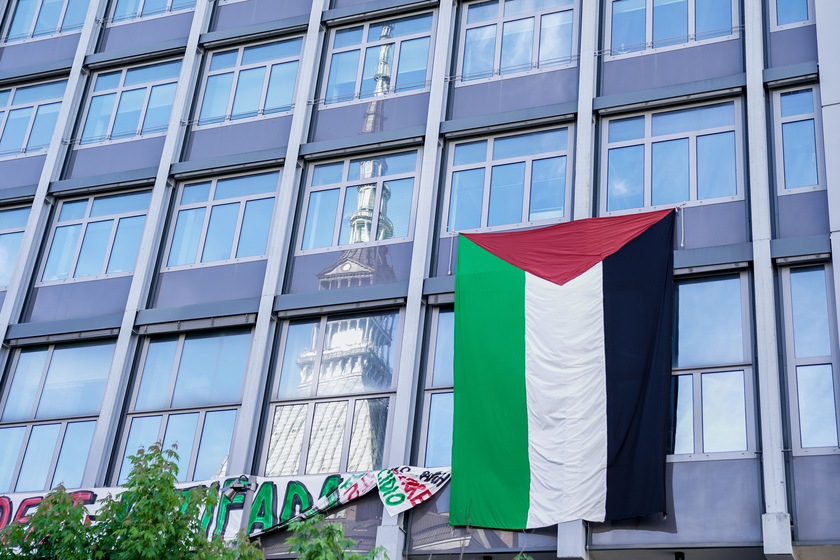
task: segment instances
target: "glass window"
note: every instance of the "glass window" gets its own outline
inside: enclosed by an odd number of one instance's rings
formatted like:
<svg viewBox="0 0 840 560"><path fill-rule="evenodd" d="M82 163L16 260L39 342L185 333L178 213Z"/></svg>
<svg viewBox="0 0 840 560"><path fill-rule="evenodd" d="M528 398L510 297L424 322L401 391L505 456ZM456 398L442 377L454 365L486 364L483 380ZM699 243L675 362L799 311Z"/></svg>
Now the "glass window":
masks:
<svg viewBox="0 0 840 560"><path fill-rule="evenodd" d="M164 265L165 269L202 263L217 263L264 258L266 251L275 195L279 182L279 170L267 173L230 177L195 183L186 183L179 186L174 213L175 223L168 241L168 257Z"/></svg>
<svg viewBox="0 0 840 560"><path fill-rule="evenodd" d="M645 207L661 208L709 200L728 201L743 197L743 151L741 137L740 103L736 100L722 103L650 113L628 118L612 118L605 121L605 134L603 134L601 174L601 213L633 211Z"/></svg>
<svg viewBox="0 0 840 560"><path fill-rule="evenodd" d="M391 402L396 378L394 373L400 314L394 310L361 315L335 316L289 322L284 325L277 364L278 370L271 394L267 448L264 452L264 475L271 476L376 470L382 467Z"/></svg>
<svg viewBox="0 0 840 560"><path fill-rule="evenodd" d="M103 195L79 199L64 200L58 203L55 220L50 231L49 249L41 271L40 282L45 283L81 279L94 279L109 275L127 275L133 272L151 196L151 189L111 195Z"/></svg>
<svg viewBox="0 0 840 560"><path fill-rule="evenodd" d="M44 152L48 149L54 130L66 84L66 80L26 86L19 86L8 89L0 89L0 158Z"/></svg>
<svg viewBox="0 0 840 560"><path fill-rule="evenodd" d="M575 0L552 0L536 3L531 0L480 0L462 5L459 69L459 82L468 82L474 80L570 65L575 62L573 33L575 16Z"/></svg>
<svg viewBox="0 0 840 560"><path fill-rule="evenodd" d="M30 347L18 350L13 354L11 381L4 390L0 420L0 447L6 451L0 459L0 492L31 492L47 490L60 483L69 488L80 487L114 351L114 343L98 341L77 344Z"/></svg>
<svg viewBox="0 0 840 560"><path fill-rule="evenodd" d="M362 99L395 93L426 89L430 75L431 39L434 23L434 15L430 12L422 14L334 29L330 34L329 62L325 72L326 78L321 101L326 104Z"/></svg>
<svg viewBox="0 0 840 560"><path fill-rule="evenodd" d="M182 10L191 9L195 6L195 0L117 0L113 4L113 11L111 15L111 21L115 23L143 17L163 14Z"/></svg>
<svg viewBox="0 0 840 560"><path fill-rule="evenodd" d="M838 445L838 419L837 414L838 390L836 379L836 341L834 331L834 306L830 267L825 265L783 269L782 274L785 311L785 343L788 384L791 400L791 419L793 446L796 453L836 452Z"/></svg>
<svg viewBox="0 0 840 560"><path fill-rule="evenodd" d="M178 60L94 74L92 91L85 107L85 116L79 141L82 145L149 134L162 133L166 131L182 62Z"/></svg>
<svg viewBox="0 0 840 560"><path fill-rule="evenodd" d="M819 91L817 87L808 87L774 92L774 116L776 175L779 195L794 189L808 188L813 189L824 188L825 182L823 178L824 154L822 144Z"/></svg>
<svg viewBox="0 0 840 560"><path fill-rule="evenodd" d="M771 0L771 21L776 28L784 26L789 26L793 24L808 24L814 22L814 5L813 0Z"/></svg>
<svg viewBox="0 0 840 560"><path fill-rule="evenodd" d="M11 42L81 30L88 8L89 0L12 0L10 10L6 12L11 15L4 30L3 41Z"/></svg>
<svg viewBox="0 0 840 560"><path fill-rule="evenodd" d="M198 126L225 122L283 112L291 111L302 42L302 37L214 52L207 57L203 87L197 122Z"/></svg>
<svg viewBox="0 0 840 560"><path fill-rule="evenodd" d="M516 226L558 222L568 219L571 199L571 173L567 171L569 154L569 127L457 142L449 146L447 158L447 192L444 204L448 217L443 223L443 235L455 235L459 231L481 229L509 229Z"/></svg>
<svg viewBox="0 0 840 560"><path fill-rule="evenodd" d="M716 38L735 38L738 33L738 3L731 0L610 0L610 5L605 14L608 30L605 34L605 55L614 56L654 49L691 44Z"/></svg>
<svg viewBox="0 0 840 560"><path fill-rule="evenodd" d="M0 288L6 288L9 284L13 269L17 259L25 228L29 215L30 207L15 208L0 209Z"/></svg>
<svg viewBox="0 0 840 560"><path fill-rule="evenodd" d="M200 332L150 338L145 340L140 361L138 381L132 394L121 453L121 462L115 483L124 483L130 470L129 457L141 446L147 447L161 440L166 448L177 444L179 481L205 480L225 475L249 351L251 335L249 331L236 330L220 332Z"/></svg>
<svg viewBox="0 0 840 560"><path fill-rule="evenodd" d="M454 397L452 392L453 382L454 336L454 309L447 307L432 308L425 374L424 426L419 453L422 466L432 468L451 465L451 457Z"/></svg>
<svg viewBox="0 0 840 560"><path fill-rule="evenodd" d="M676 308L671 396L671 452L676 459L703 456L714 453L716 457L744 456L755 449L752 374L746 305L745 274L740 275L680 281L675 285Z"/></svg>
<svg viewBox="0 0 840 560"><path fill-rule="evenodd" d="M331 249L338 247L347 248L351 245L379 243L410 238L413 232L415 179L420 161L417 150L314 165L310 167L302 213L305 217L299 247L300 251Z"/></svg>

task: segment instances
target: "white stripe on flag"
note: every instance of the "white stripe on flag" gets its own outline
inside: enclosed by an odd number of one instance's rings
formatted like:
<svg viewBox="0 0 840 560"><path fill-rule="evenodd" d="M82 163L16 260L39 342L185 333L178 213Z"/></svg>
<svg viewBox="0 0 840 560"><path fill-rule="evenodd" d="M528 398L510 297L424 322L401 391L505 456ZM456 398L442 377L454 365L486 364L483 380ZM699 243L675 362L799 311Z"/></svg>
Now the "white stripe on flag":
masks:
<svg viewBox="0 0 840 560"><path fill-rule="evenodd" d="M605 353L602 265L598 263L586 272L561 286L527 273L525 281L525 322L526 394L528 415L530 479L530 506L527 527L542 527L576 519L603 521L605 515L607 439Z"/></svg>

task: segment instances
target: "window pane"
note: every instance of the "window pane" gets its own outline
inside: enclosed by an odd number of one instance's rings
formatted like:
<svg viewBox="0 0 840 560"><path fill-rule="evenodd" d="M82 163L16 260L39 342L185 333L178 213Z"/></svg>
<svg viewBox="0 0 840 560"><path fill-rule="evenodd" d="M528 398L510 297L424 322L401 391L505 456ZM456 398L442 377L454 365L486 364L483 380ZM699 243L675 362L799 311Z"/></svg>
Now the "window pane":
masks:
<svg viewBox="0 0 840 560"><path fill-rule="evenodd" d="M689 139L679 139L671 141L652 143L652 204L656 205L677 203L689 200Z"/></svg>
<svg viewBox="0 0 840 560"><path fill-rule="evenodd" d="M534 17L525 19L507 22L503 24L500 74L504 74L531 69L534 22Z"/></svg>
<svg viewBox="0 0 840 560"><path fill-rule="evenodd" d="M82 480L96 424L95 420L88 422L77 422L68 424L66 430L55 472L50 486L54 487L61 483L67 488L76 488L81 486Z"/></svg>
<svg viewBox="0 0 840 560"><path fill-rule="evenodd" d="M469 5L467 15L467 23L470 24L488 20L496 18L499 13L499 5L497 0L489 0L491 1L482 2Z"/></svg>
<svg viewBox="0 0 840 560"><path fill-rule="evenodd" d="M743 371L724 372L703 374L701 378L702 390L703 437L703 450L707 453L715 452L742 451L747 449L745 392Z"/></svg>
<svg viewBox="0 0 840 560"><path fill-rule="evenodd" d="M213 71L225 69L235 66L238 58L238 50L232 50L230 51L220 52L212 54L212 56L209 71Z"/></svg>
<svg viewBox="0 0 840 560"><path fill-rule="evenodd" d="M79 220L85 217L88 205L88 199L81 200L64 202L61 205L58 221L61 222L73 220Z"/></svg>
<svg viewBox="0 0 840 560"><path fill-rule="evenodd" d="M20 153L23 147L26 134L32 112L32 107L25 108L9 111L6 122L0 141L0 155L6 155Z"/></svg>
<svg viewBox="0 0 840 560"><path fill-rule="evenodd" d="M67 6L61 30L66 31L70 30L81 29L84 23L89 1L87 0L68 0Z"/></svg>
<svg viewBox="0 0 840 560"><path fill-rule="evenodd" d="M162 409L167 407L167 400L169 389L178 342L177 338L169 340L154 340L149 343L140 385L134 408L136 411Z"/></svg>
<svg viewBox="0 0 840 560"><path fill-rule="evenodd" d="M339 236L339 245L366 242L370 239L373 204L376 194L375 184L358 187L350 187L346 189Z"/></svg>
<svg viewBox="0 0 840 560"><path fill-rule="evenodd" d="M171 407L176 408L240 402L242 380L247 360L250 338L249 332L216 336L207 335L187 337L184 344Z"/></svg>
<svg viewBox="0 0 840 560"><path fill-rule="evenodd" d="M312 375L316 354L315 350L318 340L320 321L293 323L288 327L287 336L284 352L278 394L279 399L310 395Z"/></svg>
<svg viewBox="0 0 840 560"><path fill-rule="evenodd" d="M572 5L574 0L505 0L504 11L504 16L510 16L522 13L531 12L563 6Z"/></svg>
<svg viewBox="0 0 840 560"><path fill-rule="evenodd" d="M81 229L81 225L70 225L56 228L42 278L42 281L48 281L66 279L69 275L72 262L76 250L78 239Z"/></svg>
<svg viewBox="0 0 840 560"><path fill-rule="evenodd" d="M452 434L453 418L453 393L431 394L427 437L424 466L430 468L447 466L451 465Z"/></svg>
<svg viewBox="0 0 840 560"><path fill-rule="evenodd" d="M46 486L46 478L51 465L61 425L56 423L47 425L39 425L32 428L15 490L17 492L40 491Z"/></svg>
<svg viewBox="0 0 840 560"><path fill-rule="evenodd" d="M493 146L493 160L525 156L566 149L568 132L566 128L558 130L554 130L504 137L496 139Z"/></svg>
<svg viewBox="0 0 840 560"><path fill-rule="evenodd" d="M94 217L110 215L122 213L142 211L148 209L151 197L151 190L137 192L117 195L95 197L93 203L91 210L90 217Z"/></svg>
<svg viewBox="0 0 840 560"><path fill-rule="evenodd" d="M143 6L141 16L145 16L163 13L166 11L167 0L145 0Z"/></svg>
<svg viewBox="0 0 840 560"><path fill-rule="evenodd" d="M177 479L180 483L186 481L188 477L188 471L197 424L199 413L190 413L188 414L178 414L169 416L167 424L165 436L163 442L163 449L168 449L172 448L173 444L177 445L176 451L179 458L175 461L178 470L177 475Z"/></svg>
<svg viewBox="0 0 840 560"><path fill-rule="evenodd" d="M18 88L15 92L12 105L32 104L46 100L61 98L64 93L66 85L66 80L52 82L31 86Z"/></svg>
<svg viewBox="0 0 840 560"><path fill-rule="evenodd" d="M10 282L10 277L18 255L20 246L23 236L23 232L4 234L0 235L0 287L7 287Z"/></svg>
<svg viewBox="0 0 840 560"><path fill-rule="evenodd" d="M334 47L335 49L361 44L363 33L363 27L360 26L337 30L334 37Z"/></svg>
<svg viewBox="0 0 840 560"><path fill-rule="evenodd" d="M144 88L122 92L118 106L117 113L111 135L112 138L117 138L130 137L136 135L139 128L140 116L147 90Z"/></svg>
<svg viewBox="0 0 840 560"><path fill-rule="evenodd" d="M781 116L784 117L814 113L813 91L810 89L782 93L780 97L781 111Z"/></svg>
<svg viewBox="0 0 840 560"><path fill-rule="evenodd" d="M86 229L80 253L74 275L75 278L101 274L108 244L113 226L113 220L108 220L99 222L89 223Z"/></svg>
<svg viewBox="0 0 840 560"><path fill-rule="evenodd" d="M617 0L612 3L611 36L611 55L644 50L645 46L645 0Z"/></svg>
<svg viewBox="0 0 840 560"><path fill-rule="evenodd" d="M832 356L829 326L828 303L824 267L815 268L795 269L790 272L792 317L795 354L797 358Z"/></svg>
<svg viewBox="0 0 840 560"><path fill-rule="evenodd" d="M357 400L355 406L347 468L347 472L367 471L381 468L385 442L389 402L388 398Z"/></svg>
<svg viewBox="0 0 840 560"><path fill-rule="evenodd" d="M393 67L394 43L377 46L366 49L360 91L360 98L366 98L375 95L383 95L389 91L391 78L390 73ZM386 68L389 72L387 75L383 72Z"/></svg>
<svg viewBox="0 0 840 560"><path fill-rule="evenodd" d="M453 385L454 341L454 311L441 311L438 315L437 331L435 335L435 344L434 367L432 377L432 386L449 386Z"/></svg>
<svg viewBox="0 0 840 560"><path fill-rule="evenodd" d="M315 404L314 416L306 464L306 474L313 474L338 472L343 445L348 402L344 401Z"/></svg>
<svg viewBox="0 0 840 560"><path fill-rule="evenodd" d="M313 170L312 182L312 186L318 186L340 182L342 178L343 170L343 162L334 164L316 165Z"/></svg>
<svg viewBox="0 0 840 560"><path fill-rule="evenodd" d="M375 315L343 317L328 320L326 326L323 356L321 362L317 394L320 396L362 392L385 391L391 388L394 358L394 346L396 334L397 313L383 313ZM347 359L353 355L353 360Z"/></svg>
<svg viewBox="0 0 840 560"><path fill-rule="evenodd" d="M254 200L246 202L245 211L236 254L236 258L258 256L265 254L274 202L273 198Z"/></svg>
<svg viewBox="0 0 840 560"><path fill-rule="evenodd" d="M522 221L522 209L525 175L525 163L516 163L506 165L494 166L491 173L490 196L488 222L488 226L492 226L518 223Z"/></svg>
<svg viewBox="0 0 840 560"><path fill-rule="evenodd" d="M484 180L484 168L462 171L453 173L450 198L449 221L449 230L458 231L477 228L481 226L481 218L483 202Z"/></svg>
<svg viewBox="0 0 840 560"><path fill-rule="evenodd" d="M297 73L298 65L298 60L286 63L273 65L271 69L267 95L265 105L265 113L269 113L290 110L293 102L293 95Z"/></svg>
<svg viewBox="0 0 840 560"><path fill-rule="evenodd" d="M65 0L43 0L41 6L35 26L34 36L47 35L58 31L60 14Z"/></svg>
<svg viewBox="0 0 840 560"><path fill-rule="evenodd" d="M652 116L652 132L654 136L675 134L726 126L735 125L734 102L657 113Z"/></svg>
<svg viewBox="0 0 840 560"><path fill-rule="evenodd" d="M16 427L0 429L0 448L7 451L0 455L0 492L9 492L12 479L25 433L26 427Z"/></svg>
<svg viewBox="0 0 840 560"><path fill-rule="evenodd" d="M113 107L116 98L116 94L109 94L91 98L90 106L81 139L81 144L103 141L105 138Z"/></svg>
<svg viewBox="0 0 840 560"><path fill-rule="evenodd" d="M351 100L354 96L357 71L359 59L359 50L354 50L345 52L333 54L331 59L329 76L325 98L326 103ZM338 40L338 34L335 39Z"/></svg>
<svg viewBox="0 0 840 560"><path fill-rule="evenodd" d="M609 143L640 139L645 137L645 116L611 120L609 123L608 139Z"/></svg>
<svg viewBox="0 0 840 560"><path fill-rule="evenodd" d="M412 178L384 182L384 189L382 197L382 210L379 218L377 230L377 239L399 238L409 236L409 230L414 182Z"/></svg>
<svg viewBox="0 0 840 560"><path fill-rule="evenodd" d="M54 104L43 105L38 108L35 119L29 138L27 142L26 151L31 152L43 150L47 149L51 140L54 130L61 103L52 103Z"/></svg>
<svg viewBox="0 0 840 560"><path fill-rule="evenodd" d="M212 411L206 413L193 479L199 481L224 476L227 469L228 458L236 416L236 410L228 410L224 411Z"/></svg>
<svg viewBox="0 0 840 560"><path fill-rule="evenodd" d="M244 70L239 73L233 105L231 119L238 119L255 116L258 114L266 68L264 66L247 70Z"/></svg>
<svg viewBox="0 0 840 560"><path fill-rule="evenodd" d="M643 207L644 201L644 146L629 146L629 147L610 149L608 153L608 175L607 210L612 211Z"/></svg>
<svg viewBox="0 0 840 560"><path fill-rule="evenodd" d="M566 177L566 156L533 161L532 166L529 217L531 221L561 218L564 214Z"/></svg>
<svg viewBox="0 0 840 560"><path fill-rule="evenodd" d="M161 416L152 416L150 417L138 417L132 419L123 459L120 471L118 484L124 484L131 470L131 464L128 456L135 455L140 447L147 448L160 440L159 439Z"/></svg>
<svg viewBox="0 0 840 560"><path fill-rule="evenodd" d="M739 276L730 278L680 283L676 285L678 306L676 363L678 367L711 365L716 364L739 363L744 360L741 296L741 284Z"/></svg>
<svg viewBox="0 0 840 560"><path fill-rule="evenodd" d="M457 144L454 149L453 165L457 166L467 164L483 162L487 159L487 140L474 142Z"/></svg>
<svg viewBox="0 0 840 560"><path fill-rule="evenodd" d="M816 447L838 447L838 439L832 368L829 364L808 366L800 366L796 368L798 402L801 444L803 448Z"/></svg>
<svg viewBox="0 0 840 560"><path fill-rule="evenodd" d="M234 203L215 206L212 209L204 246L201 262L209 262L230 259L236 226L238 220L240 203Z"/></svg>
<svg viewBox="0 0 840 560"><path fill-rule="evenodd" d="M782 25L808 20L808 11L807 0L776 0L777 24Z"/></svg>
<svg viewBox="0 0 840 560"><path fill-rule="evenodd" d="M430 38L426 37L403 42L400 47L400 56L398 66L396 85L396 91L403 91L424 88L426 79L428 55L429 54Z"/></svg>
<svg viewBox="0 0 840 560"><path fill-rule="evenodd" d="M216 188L213 199L218 200L243 196L247 196L270 193L274 193L277 188L279 177L279 172L274 172L256 175L249 175L230 178L222 179L217 182Z"/></svg>
<svg viewBox="0 0 840 560"><path fill-rule="evenodd" d="M147 110L146 111L142 132L143 134L162 131L166 130L176 89L176 83L156 86L152 88Z"/></svg>
<svg viewBox="0 0 840 560"><path fill-rule="evenodd" d="M177 79L179 76L181 60L156 64L127 70L124 85L128 87L139 84L168 79Z"/></svg>
<svg viewBox="0 0 840 560"><path fill-rule="evenodd" d="M54 350L36 415L37 419L72 416L93 415L99 412L103 394L113 355L114 343L86 343L70 346L58 347Z"/></svg>
<svg viewBox="0 0 840 560"><path fill-rule="evenodd" d="M368 42L378 41L381 38L396 38L419 33L427 32L431 31L432 19L432 13L425 14L371 24L368 31Z"/></svg>
<svg viewBox="0 0 840 560"><path fill-rule="evenodd" d="M672 377L672 391L677 392L672 397L672 408L675 416L672 422L672 454L689 454L694 453L694 417L693 394L693 375L681 375Z"/></svg>
<svg viewBox="0 0 840 560"><path fill-rule="evenodd" d="M120 219L117 230L106 272L108 273L129 272L133 271L142 235L145 220L145 216L135 216L137 217L124 218Z"/></svg>
<svg viewBox="0 0 840 560"><path fill-rule="evenodd" d="M24 38L29 36L33 20L38 4L37 0L18 0L9 30L8 35L8 40L15 40Z"/></svg>
<svg viewBox="0 0 840 560"><path fill-rule="evenodd" d="M95 82L94 92L117 88L120 83L122 75L122 70L112 72L98 75Z"/></svg>
<svg viewBox="0 0 840 560"><path fill-rule="evenodd" d="M180 204L185 205L203 202L206 202L209 198L211 184L210 182L187 185L183 187Z"/></svg>
<svg viewBox="0 0 840 560"><path fill-rule="evenodd" d="M339 188L330 190L310 193L302 245L303 250L332 246L339 193Z"/></svg>
<svg viewBox="0 0 840 560"><path fill-rule="evenodd" d="M543 15L540 20L539 67L546 67L556 64L564 64L571 61L572 23L573 10L569 10L552 14Z"/></svg>
<svg viewBox="0 0 840 560"><path fill-rule="evenodd" d="M727 132L718 134L701 136L697 137L697 177L698 199L704 199L725 196L733 196L737 194L736 150L734 132Z"/></svg>
<svg viewBox="0 0 840 560"><path fill-rule="evenodd" d="M281 59L299 55L301 51L302 41L302 37L293 39L249 47L244 49L242 64L247 65Z"/></svg>
<svg viewBox="0 0 840 560"><path fill-rule="evenodd" d="M9 422L26 420L31 418L36 395L43 371L48 350L21 350L16 367L13 380L2 417L2 421Z"/></svg>
<svg viewBox="0 0 840 560"><path fill-rule="evenodd" d="M732 11L731 0L695 0L695 28L697 39L705 39L720 36L727 35L731 32L732 24Z"/></svg>
<svg viewBox="0 0 840 560"><path fill-rule="evenodd" d="M685 43L688 39L688 0L654 0L653 7L653 46L657 47Z"/></svg>
<svg viewBox="0 0 840 560"><path fill-rule="evenodd" d="M795 122L785 123L782 126L784 160L785 188L793 188L818 185L815 137L815 128L813 119Z"/></svg>
<svg viewBox="0 0 840 560"><path fill-rule="evenodd" d="M412 151L395 154L392 154L370 158L359 159L350 161L348 172L348 180L367 179L383 176L414 172L416 168L416 161L417 151Z"/></svg>
<svg viewBox="0 0 840 560"><path fill-rule="evenodd" d="M205 208L194 208L196 209L183 210L179 211L167 266L174 266L186 264L191 264L195 262L202 228L204 220Z"/></svg>
<svg viewBox="0 0 840 560"><path fill-rule="evenodd" d="M226 116L229 99L234 73L227 73L210 76L207 79L199 120L199 125L216 122L221 122Z"/></svg>
<svg viewBox="0 0 840 560"><path fill-rule="evenodd" d="M30 210L29 206L24 208L16 208L5 210L0 210L0 229L15 228L23 228L26 224L28 220Z"/></svg>
<svg viewBox="0 0 840 560"><path fill-rule="evenodd" d="M496 24L482 27L468 29L465 36L464 57L462 72L462 81L489 77L493 75L496 33Z"/></svg>
<svg viewBox="0 0 840 560"><path fill-rule="evenodd" d="M306 404L286 406L278 406L275 411L266 467L266 476L283 476L297 474L299 470L300 459L307 408ZM0 439L3 435L0 431Z"/></svg>
<svg viewBox="0 0 840 560"><path fill-rule="evenodd" d="M141 0L118 0L113 17L114 22L131 18L137 14Z"/></svg>

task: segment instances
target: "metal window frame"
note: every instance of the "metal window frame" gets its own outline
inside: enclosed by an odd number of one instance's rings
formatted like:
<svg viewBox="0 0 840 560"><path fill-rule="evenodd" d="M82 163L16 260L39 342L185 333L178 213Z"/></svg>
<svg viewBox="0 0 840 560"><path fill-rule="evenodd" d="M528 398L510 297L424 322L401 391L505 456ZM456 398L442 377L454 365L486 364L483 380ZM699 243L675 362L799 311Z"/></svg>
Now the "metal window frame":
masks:
<svg viewBox="0 0 840 560"><path fill-rule="evenodd" d="M21 226L9 228L0 228L0 239L6 235L25 232L25 224ZM8 210L14 210L26 208L31 212L31 204L18 204L5 207L0 207L0 214ZM16 263L19 253L15 255L15 259L11 260L8 264L13 268ZM0 291L3 291L7 286L0 284ZM9 269L9 275L11 275L11 269Z"/></svg>
<svg viewBox="0 0 840 560"><path fill-rule="evenodd" d="M438 334L439 317L441 312L454 312L454 308L450 305L437 305L431 308L431 314L428 321L429 334L427 347L425 351L426 358L423 373L424 377L422 409L420 419L420 428L417 434L417 464L425 467L428 444L428 433L430 421L431 400L433 395L453 393L453 385L433 385L433 378Z"/></svg>
<svg viewBox="0 0 840 560"><path fill-rule="evenodd" d="M441 209L440 238L457 237L460 231L469 232L483 232L504 231L565 222L571 220L573 181L575 123L570 122L559 125L526 130L506 131L495 135L463 138L447 143L445 161L446 168L445 189ZM528 220L531 184L530 180L533 162L555 157L566 157L565 197L563 217L540 220ZM488 227L490 195L490 182L493 167L513 163L526 163L526 170L522 204L522 221L515 223ZM454 172L481 168L485 170L481 216L481 227L465 230L450 230L449 220L452 180ZM567 146L565 150L559 150L511 158L495 160L492 158L493 146L496 140L526 134L565 129L567 130ZM487 156L483 164L479 162L455 167L453 163L455 147L460 144L466 144L482 140L487 140Z"/></svg>
<svg viewBox="0 0 840 560"><path fill-rule="evenodd" d="M295 244L295 256L341 251L359 248L407 242L413 241L418 201L418 190L421 177L422 147L397 149L371 154L370 159L413 152L417 153L414 171L365 179L347 180L351 161L368 159L359 154L344 158L309 162L305 180L305 187L300 206L298 234ZM347 188L376 184L376 191L374 205L374 213L371 225L371 231L373 238L378 228L382 190L381 185L385 182L411 178L414 181L408 228L406 237L397 237L360 243L339 245L341 231L342 215ZM311 193L339 189L339 196L333 228L332 243L326 247L310 249L302 248ZM333 164L343 162L342 178L340 182L312 187L313 170L316 166Z"/></svg>
<svg viewBox="0 0 840 560"><path fill-rule="evenodd" d="M290 115L294 109L294 102L286 109L265 113L265 105L272 66L301 60L301 53L294 56L245 65L241 63L245 49L258 46L304 38L300 33L288 36L276 37L269 40L237 46L221 47L208 53L203 64L203 74L196 100L195 116L191 122L193 130L203 130L238 123L244 123L273 117ZM236 95L236 88L240 74L243 70L247 70L264 66L267 70L264 76L257 115L243 118L232 119L232 110ZM234 78L231 84L226 111L221 121L214 120L204 123L200 123L200 114L203 107L207 83L210 77L233 72ZM213 56L222 52L237 50L237 60L233 67L213 71L209 70ZM298 86L296 77L295 82L292 86L292 101Z"/></svg>
<svg viewBox="0 0 840 560"><path fill-rule="evenodd" d="M11 159L45 153L48 146L37 149L28 150L27 147L38 111L41 106L49 105L63 102L63 97L54 98L42 100L34 103L13 104L15 94L18 90L34 86L62 82L67 83L66 79L50 80L40 81L23 85L12 86L7 89L0 87L0 90L9 91L9 100L5 106L0 107L0 137L2 137L8 118L9 113L14 110L23 109L31 107L32 111L26 131L24 134L20 150L16 153L4 154L0 153L0 160Z"/></svg>
<svg viewBox="0 0 840 560"><path fill-rule="evenodd" d="M794 456L829 455L840 455L840 446L832 447L802 447L801 440L797 371L798 366L819 365L829 365L832 370L835 410L835 420L838 437L840 440L840 415L837 411L840 404L840 383L838 379L840 349L838 342L837 324L834 312L835 308L832 264L825 262L811 262L796 266L783 267L780 271L780 280L781 284L784 343L784 364L786 372L785 376L789 398L788 404L791 444L791 451ZM791 270L822 268L826 284L827 312L829 327L829 338L831 346L831 356L800 358L795 357L793 322L792 293L790 278Z"/></svg>
<svg viewBox="0 0 840 560"><path fill-rule="evenodd" d="M117 195L143 192L144 188L135 190L101 193L81 197L62 199L56 205L56 209L47 234L47 249L37 268L36 280L34 285L38 287L129 276L134 275L133 271L107 273L107 270L120 221L123 219L148 215L148 210L125 212L90 217L94 199ZM113 222L99 274L80 277L74 277L75 270L78 262L88 226L93 223L109 221ZM68 277L64 279L46 281L42 279L52 249L55 232L60 227L65 227L75 225L82 225L71 261ZM88 200L84 217L65 221L59 223L59 216L64 204L81 201Z"/></svg>
<svg viewBox="0 0 840 560"><path fill-rule="evenodd" d="M779 0L767 0L767 10L769 22L769 31L773 32L802 27L815 24L815 5L814 0L807 0L808 19L802 21L779 25L777 15L777 4Z"/></svg>
<svg viewBox="0 0 840 560"><path fill-rule="evenodd" d="M114 27L135 22L138 20L146 20L159 17L165 17L174 13L194 11L195 7L195 2L188 6L183 7L179 6L178 0L167 0L166 6L163 11L144 15L142 13L146 0L138 0L138 6L136 12L132 15L121 18L117 20L113 18L120 0L116 0L111 2L107 10L107 15L106 23L108 27Z"/></svg>
<svg viewBox="0 0 840 560"><path fill-rule="evenodd" d="M0 35L0 44L7 43L18 43L44 39L53 37L60 34L75 32L81 32L82 26L65 29L63 23L69 0L63 0L62 7L58 18L59 24L56 29L48 33L44 33L37 36L34 35L36 25L44 0L38 0L38 6L34 13L29 26L29 30L25 36L17 36L10 38L8 34L10 30L12 21L19 1L14 2L14 5L9 7L7 11L8 17L2 26L2 35Z"/></svg>
<svg viewBox="0 0 840 560"><path fill-rule="evenodd" d="M571 5L526 12L504 17L504 0L499 1L499 11L496 18L468 25L466 15L470 5L480 3L486 0L475 0L471 2L464 2L460 4L460 14L458 26L458 54L456 75L448 77L449 81L454 81L456 87L463 87L503 79L537 73L576 67L580 57L580 53L575 53L579 44L580 26L579 17L581 0L572 0ZM541 67L539 63L539 49L542 17L565 11L572 11L572 26L570 61ZM501 74L501 54L503 27L505 22L534 18L533 38L530 68ZM466 34L468 29L485 27L490 25L496 25L496 40L494 50L494 61L491 76L474 78L464 81L463 69Z"/></svg>
<svg viewBox="0 0 840 560"><path fill-rule="evenodd" d="M737 97L673 106L655 110L605 116L602 120L600 146L601 154L599 168L600 178L598 182L599 216L624 215L669 208L699 206L744 200L746 188L746 164L744 142L745 131L743 123L744 116L741 98ZM697 137L734 131L735 142L736 194L717 198L697 199ZM652 205L652 144L685 138L689 140L689 200L671 204ZM642 207L608 211L608 167L610 150L632 146L644 146L644 190ZM657 114L721 104L734 103L734 125L721 127L696 129L691 131L653 137L652 132L652 117ZM645 133L644 138L610 143L608 139L610 121L645 116Z"/></svg>
<svg viewBox="0 0 840 560"><path fill-rule="evenodd" d="M388 99L401 96L429 92L432 72L432 64L434 57L434 43L433 38L437 36L438 8L414 12L394 14L368 21L361 21L335 27L329 30L323 62L322 73L321 96L311 102L320 109L325 109L375 101L384 97ZM394 53L392 65L392 75L394 82L385 96L377 96L361 97L361 86L366 50L372 47L394 43ZM396 79L400 58L400 48L403 42L424 37L430 37L429 51L426 66L426 78L422 88L396 92ZM356 74L356 79L352 98L327 98L326 96L333 55L358 50L360 54ZM393 39L366 41L370 26L384 22L422 15L427 13L432 15L431 31L403 36ZM361 26L363 40L356 45L338 48L333 47L336 31Z"/></svg>
<svg viewBox="0 0 840 560"><path fill-rule="evenodd" d="M774 156L774 170L777 195L781 196L826 189L825 156L820 93L818 84L810 84L772 90L772 111L773 133L772 145ZM783 124L806 121L814 121L816 161L818 184L787 189L785 183L785 161L783 141ZM814 107L812 112L785 117L781 117L781 98L782 94L801 91L812 90Z"/></svg>
<svg viewBox="0 0 840 560"><path fill-rule="evenodd" d="M207 178L180 182L173 193L174 201L169 219L171 225L164 240L164 257L161 261L161 272L166 272L263 260L267 259L268 243L267 243L266 254L247 257L236 257L240 239L239 238L244 221L245 210L247 202L254 200L273 199L274 203L267 240L272 238L274 224L273 215L277 211L276 201L282 175L282 167L275 167L262 170L215 176ZM216 261L200 262L203 251L213 207L234 203L239 204L238 216L233 235L230 258ZM181 210L187 210L205 207L205 213L194 263L169 266L167 264L170 254L178 217ZM277 172L277 185L273 193L268 192L221 199L216 202L213 198L219 181L229 179L259 175L265 175ZM207 201L184 205L179 202L185 186L209 182L211 186Z"/></svg>
<svg viewBox="0 0 840 560"><path fill-rule="evenodd" d="M603 13L604 23L603 48L599 53L603 56L604 61L623 59L654 53L689 48L701 44L708 44L741 38L743 26L740 19L741 2L737 0L730 1L732 26L729 34L705 38L697 38L696 33L695 10L695 0L688 0L688 17L687 28L688 34L684 43L670 44L658 46L653 46L653 10L654 0L645 0L645 44L629 45L640 49L629 52L613 52L611 43L612 35L612 9L613 3L620 0L608 0Z"/></svg>

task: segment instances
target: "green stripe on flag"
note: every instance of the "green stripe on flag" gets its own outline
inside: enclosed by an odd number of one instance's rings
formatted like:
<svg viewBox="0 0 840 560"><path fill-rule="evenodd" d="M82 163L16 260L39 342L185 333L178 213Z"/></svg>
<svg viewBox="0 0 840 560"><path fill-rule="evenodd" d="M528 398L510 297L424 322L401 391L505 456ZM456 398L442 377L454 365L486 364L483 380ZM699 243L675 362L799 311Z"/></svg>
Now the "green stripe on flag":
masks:
<svg viewBox="0 0 840 560"><path fill-rule="evenodd" d="M525 322L524 303L525 273L460 236L459 241L455 299L454 414L450 524L488 527L525 528L528 516L530 481L525 374Z"/></svg>

